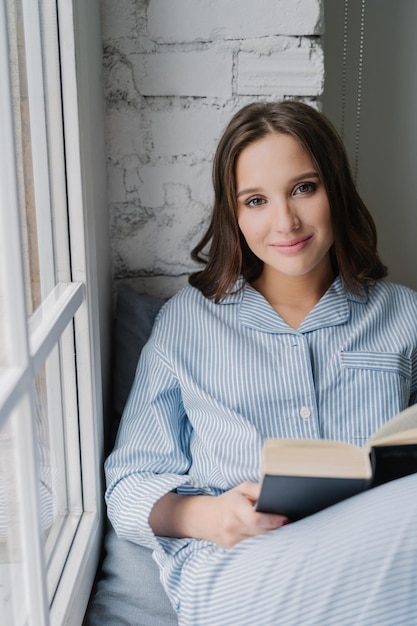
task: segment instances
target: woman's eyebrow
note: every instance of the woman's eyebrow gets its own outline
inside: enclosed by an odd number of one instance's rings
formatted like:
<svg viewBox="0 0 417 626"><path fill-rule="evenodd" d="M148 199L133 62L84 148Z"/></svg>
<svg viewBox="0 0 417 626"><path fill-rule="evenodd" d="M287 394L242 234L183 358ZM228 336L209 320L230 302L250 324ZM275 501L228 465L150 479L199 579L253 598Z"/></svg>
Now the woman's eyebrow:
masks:
<svg viewBox="0 0 417 626"><path fill-rule="evenodd" d="M298 175L290 181L292 183L296 183L309 178L320 178L319 173L316 171L308 171L310 172L303 173L299 175Z"/></svg>
<svg viewBox="0 0 417 626"><path fill-rule="evenodd" d="M239 198L240 196L249 194L258 193L260 192L260 188L247 188L249 189L244 189L238 192L236 196L236 198Z"/></svg>
<svg viewBox="0 0 417 626"><path fill-rule="evenodd" d="M295 184L298 182L308 179L315 178L319 179L320 177L318 171L309 171L296 176L290 180L290 184ZM258 193L262 190L258 187L250 188L240 190L236 195L236 199L244 195L249 195L254 193Z"/></svg>

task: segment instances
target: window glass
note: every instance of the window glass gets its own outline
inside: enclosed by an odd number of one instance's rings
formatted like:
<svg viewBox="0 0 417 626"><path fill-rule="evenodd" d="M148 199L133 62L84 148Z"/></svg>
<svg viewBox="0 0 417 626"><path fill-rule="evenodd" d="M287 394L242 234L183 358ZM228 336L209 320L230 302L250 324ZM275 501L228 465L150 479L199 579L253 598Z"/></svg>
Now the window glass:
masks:
<svg viewBox="0 0 417 626"><path fill-rule="evenodd" d="M0 108L1 114L0 227L0 625L81 623L100 550L101 474L99 470L101 438L100 416L101 400L97 365L99 358L97 330L92 323L91 303L93 299L87 278L81 165L78 158L66 158L66 148L70 155L78 155L78 106L75 68L73 2L7 0L0 4ZM68 208L67 180L79 201L73 201L76 211ZM76 266L71 269L70 230L74 233L72 248ZM70 121L64 125L64 112ZM64 128L67 132L64 146Z"/></svg>
<svg viewBox="0 0 417 626"><path fill-rule="evenodd" d="M25 617L27 613L26 599L27 595L24 588L25 575L21 535L21 518L19 505L16 464L16 442L13 434L12 423L13 415L0 428L0 614L2 618L2 624L21 624L26 623Z"/></svg>
<svg viewBox="0 0 417 626"><path fill-rule="evenodd" d="M0 269L0 381L2 374L3 370L7 362L7 347L6 342L5 319L5 296L3 276ZM0 240L0 258L4 258L3 252L1 248L1 238Z"/></svg>
<svg viewBox="0 0 417 626"><path fill-rule="evenodd" d="M49 358L47 363L37 376L35 383L35 411L39 469L41 517L41 525L46 540L54 524L58 523L61 516L65 516L68 510L66 492L65 457L63 438L63 434L61 392L58 349L56 347Z"/></svg>
<svg viewBox="0 0 417 626"><path fill-rule="evenodd" d="M45 103L43 89L43 74L40 66L35 76L28 66L28 62L35 63L37 50L36 37L31 38L29 48L25 38L25 22L21 0L16 0L12 3L8 3L8 22L11 71L16 159L16 169L21 217L21 229L28 315L30 315L54 286L54 263L52 233L53 217L51 213L47 139L45 117Z"/></svg>
<svg viewBox="0 0 417 626"><path fill-rule="evenodd" d="M72 319L65 328L52 330L51 324L58 316L64 319L71 312L63 313L61 305L63 299L67 299L69 288L60 283L30 319L31 350L37 363L37 350L41 355L46 351L48 356L37 374L34 384L34 415L39 473L40 521L45 551L45 561L48 571L48 598L52 600L59 578L59 573L64 566L67 556L82 509L82 496L80 462L78 409L74 354L74 323Z"/></svg>

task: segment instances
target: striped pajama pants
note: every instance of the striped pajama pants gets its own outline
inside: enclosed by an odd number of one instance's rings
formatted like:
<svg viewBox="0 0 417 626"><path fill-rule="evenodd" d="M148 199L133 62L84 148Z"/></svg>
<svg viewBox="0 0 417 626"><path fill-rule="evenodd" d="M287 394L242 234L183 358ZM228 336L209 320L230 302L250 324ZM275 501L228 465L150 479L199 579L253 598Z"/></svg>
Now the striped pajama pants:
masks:
<svg viewBox="0 0 417 626"><path fill-rule="evenodd" d="M258 537L245 540L229 550L214 547L197 554L184 567L181 580L180 626L376 626L417 625L417 473L371 490L310 517Z"/></svg>

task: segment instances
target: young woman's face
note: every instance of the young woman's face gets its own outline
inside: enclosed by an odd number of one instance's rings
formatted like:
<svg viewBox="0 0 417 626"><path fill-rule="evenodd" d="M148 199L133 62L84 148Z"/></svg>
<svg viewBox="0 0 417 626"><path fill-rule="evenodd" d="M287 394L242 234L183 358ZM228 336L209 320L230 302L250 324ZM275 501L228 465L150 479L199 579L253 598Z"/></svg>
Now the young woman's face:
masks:
<svg viewBox="0 0 417 626"><path fill-rule="evenodd" d="M329 272L330 262L329 252L334 240L329 203L325 189L318 172L310 156L292 136L281 133L272 133L244 148L236 163L237 214L239 227L253 253L264 262L264 271L295 277L309 275L313 272L320 275L321 267L324 274Z"/></svg>

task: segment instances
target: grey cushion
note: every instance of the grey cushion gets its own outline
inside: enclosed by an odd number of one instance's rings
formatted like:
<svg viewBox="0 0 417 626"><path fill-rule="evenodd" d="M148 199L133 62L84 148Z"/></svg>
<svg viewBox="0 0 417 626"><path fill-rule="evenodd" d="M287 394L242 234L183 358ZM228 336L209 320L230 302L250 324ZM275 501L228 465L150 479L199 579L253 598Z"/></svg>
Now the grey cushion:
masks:
<svg viewBox="0 0 417 626"><path fill-rule="evenodd" d="M119 283L117 290L116 312L114 333L113 376L113 420L106 432L106 439L105 454L109 453L113 445L120 419L134 379L137 364L140 353L150 334L157 313L166 300L160 297L136 293L131 287L124 283Z"/></svg>
<svg viewBox="0 0 417 626"><path fill-rule="evenodd" d="M147 548L119 539L110 526L106 534L105 543L106 554L101 571L101 577L97 584L95 593L92 600L86 622L87 626L125 625L130 626L177 626L178 622L176 615L163 589L159 579L159 570L152 558L152 552Z"/></svg>
<svg viewBox="0 0 417 626"><path fill-rule="evenodd" d="M177 626L178 621L159 580L159 570L152 558L152 552L148 549L118 538L115 532L109 523L104 542L104 559L85 622L87 626L125 625L130 626ZM140 352L150 333L157 313L166 300L162 298L138 294L126 284L121 283L118 288L117 296L114 353L114 387L113 391L115 415L113 431L116 430L133 381Z"/></svg>
<svg viewBox="0 0 417 626"><path fill-rule="evenodd" d="M134 378L137 363L140 353L150 334L156 315L166 299L154 296L137 294L133 289L124 283L120 283L117 290L116 319L114 343L114 378L113 401L114 408L118 416L121 416L126 401Z"/></svg>

